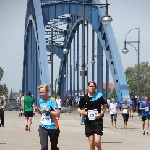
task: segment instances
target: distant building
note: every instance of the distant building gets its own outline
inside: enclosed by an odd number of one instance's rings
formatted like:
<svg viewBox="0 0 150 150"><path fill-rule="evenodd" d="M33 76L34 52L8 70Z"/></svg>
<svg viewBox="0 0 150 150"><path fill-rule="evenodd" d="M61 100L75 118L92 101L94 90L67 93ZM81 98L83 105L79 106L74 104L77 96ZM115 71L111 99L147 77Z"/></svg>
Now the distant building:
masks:
<svg viewBox="0 0 150 150"><path fill-rule="evenodd" d="M109 87L110 91L114 90L114 88L115 88L113 83L109 83ZM106 89L106 83L103 83L103 88Z"/></svg>
<svg viewBox="0 0 150 150"><path fill-rule="evenodd" d="M13 99L17 99L17 97L19 97L21 93L19 92L13 92L9 94L9 98Z"/></svg>

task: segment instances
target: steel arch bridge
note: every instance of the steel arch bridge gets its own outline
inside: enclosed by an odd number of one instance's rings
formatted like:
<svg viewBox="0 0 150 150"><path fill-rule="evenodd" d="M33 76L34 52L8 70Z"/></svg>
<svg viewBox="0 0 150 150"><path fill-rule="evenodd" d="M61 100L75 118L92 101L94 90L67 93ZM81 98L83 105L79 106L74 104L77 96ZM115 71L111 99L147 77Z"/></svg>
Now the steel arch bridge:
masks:
<svg viewBox="0 0 150 150"><path fill-rule="evenodd" d="M25 20L24 50L23 72L22 87L22 91L26 93L29 89L37 99L38 95L37 94L37 86L40 84L46 83L50 85L52 84L50 79L53 77L49 75L47 52L51 52L52 48L54 49L53 53L57 55L61 61L60 62L58 83L58 87L57 91L63 98L68 91L68 80L67 73L70 78L70 93L76 89L79 94L79 66L80 50L82 30L81 26L83 23L83 0L27 0L27 8ZM116 91L116 95L117 99L123 98L124 99L129 99L129 93L125 75L123 69L118 49L112 29L110 25L103 25L101 22L101 18L105 13L105 9L100 7L95 4L100 4L100 0L85 0L86 4L85 18L86 20L86 60L88 64L89 54L92 55L92 60L97 56L97 64L92 63L92 73L88 71L89 69L87 68L88 76L85 78L89 79L89 74L91 74L93 80L96 80L98 84L98 91L102 91L103 87L103 53L105 53L106 59L106 98L108 97L109 83L109 68L113 79ZM65 45L69 50L68 54L63 54L63 49ZM65 30L59 27L65 24ZM92 51L89 47L89 43L92 43ZM95 53L95 44L97 46L97 50ZM93 27L89 29L89 23ZM94 68L96 65L96 71ZM95 73L97 74L95 79ZM75 72L75 67L77 71Z"/></svg>

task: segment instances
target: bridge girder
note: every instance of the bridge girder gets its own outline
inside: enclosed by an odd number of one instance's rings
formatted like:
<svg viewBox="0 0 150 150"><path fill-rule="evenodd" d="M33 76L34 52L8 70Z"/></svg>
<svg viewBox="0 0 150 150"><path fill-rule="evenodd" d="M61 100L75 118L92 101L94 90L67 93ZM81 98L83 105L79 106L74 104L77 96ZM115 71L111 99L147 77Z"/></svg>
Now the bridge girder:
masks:
<svg viewBox="0 0 150 150"><path fill-rule="evenodd" d="M77 18L69 23L69 27L65 36L67 45L69 45L74 37L77 29L77 26L82 23L82 3L80 0L74 1L65 2L61 1L55 1L40 0L42 1L36 0L29 0L28 4L26 16L25 31L25 49L24 62L23 83L23 87L24 91L29 90L31 86L33 86L32 91L34 91L38 84L43 83L51 84L50 83L48 70L47 55L47 50L50 51L50 47L47 45L46 47L45 34L45 27L49 21L62 15L67 14L72 14L77 16ZM119 99L123 97L123 99L129 99L129 93L126 80L123 69L118 49L112 29L110 25L108 26L103 25L100 21L102 16L105 14L104 9L97 8L97 6L93 6L87 5L86 8L86 13L85 17L92 26L97 34L100 44L105 53L108 62L113 78L117 94ZM56 50L55 49L55 54L61 59L61 63L59 71L62 72L66 66L64 65L67 60L64 56L62 52L63 47L55 46ZM29 77L29 70L31 70L35 67L35 63L38 69L35 72L34 70L32 74L39 73L39 75L36 82L26 84L27 80L32 81L33 77ZM32 67L30 67L27 56L26 52L33 54L36 51L36 54L38 61L31 58L31 61L33 61L33 65L31 62ZM28 40L32 40L34 42L28 46ZM100 3L96 0L93 0L94 3ZM32 45L36 50L32 51ZM28 22L32 22L31 26ZM37 92L32 92L35 93L35 97ZM32 36L30 32L33 32ZM32 38L29 39L30 35ZM91 2L90 0L86 2ZM97 9L95 12L95 8ZM65 87L64 85L61 86Z"/></svg>

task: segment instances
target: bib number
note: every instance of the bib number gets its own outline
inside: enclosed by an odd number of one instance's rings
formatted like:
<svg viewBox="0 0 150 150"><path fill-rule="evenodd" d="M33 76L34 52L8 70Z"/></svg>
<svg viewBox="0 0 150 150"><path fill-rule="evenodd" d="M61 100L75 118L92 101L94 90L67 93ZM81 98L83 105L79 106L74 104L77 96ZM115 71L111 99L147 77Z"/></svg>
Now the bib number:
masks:
<svg viewBox="0 0 150 150"><path fill-rule="evenodd" d="M128 110L127 109L123 109L123 113L126 114L128 113Z"/></svg>
<svg viewBox="0 0 150 150"><path fill-rule="evenodd" d="M145 111L149 111L149 107L145 107Z"/></svg>
<svg viewBox="0 0 150 150"><path fill-rule="evenodd" d="M95 120L96 116L98 115L98 111L90 110L88 110L88 116L89 120Z"/></svg>
<svg viewBox="0 0 150 150"><path fill-rule="evenodd" d="M50 116L45 116L43 114L40 122L44 125L51 125L51 120Z"/></svg>

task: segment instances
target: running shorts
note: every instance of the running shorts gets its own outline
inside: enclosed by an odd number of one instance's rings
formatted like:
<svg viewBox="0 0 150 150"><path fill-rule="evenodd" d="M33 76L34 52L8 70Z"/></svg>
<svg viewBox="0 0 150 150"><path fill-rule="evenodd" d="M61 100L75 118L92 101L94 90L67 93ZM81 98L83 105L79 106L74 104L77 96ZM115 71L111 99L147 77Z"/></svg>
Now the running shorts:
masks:
<svg viewBox="0 0 150 150"><path fill-rule="evenodd" d="M103 134L103 120L94 120L88 121L90 120L86 121L85 122L85 133L86 137L88 137L95 134L102 136Z"/></svg>
<svg viewBox="0 0 150 150"><path fill-rule="evenodd" d="M30 118L28 117L33 117L33 111L25 111L24 114L25 117Z"/></svg>

